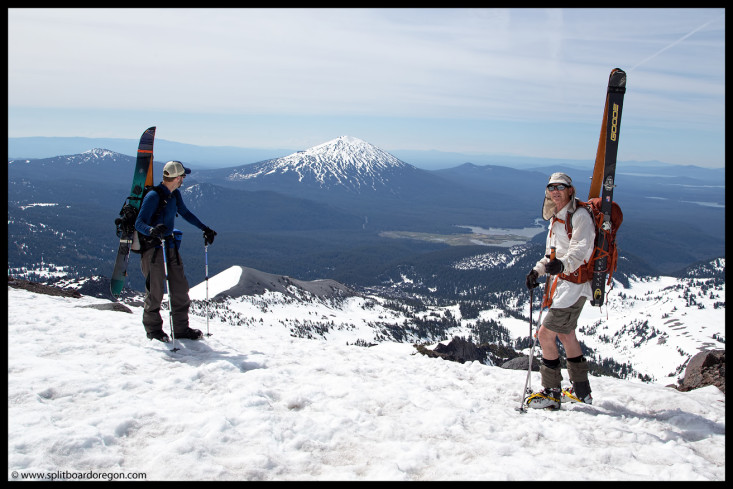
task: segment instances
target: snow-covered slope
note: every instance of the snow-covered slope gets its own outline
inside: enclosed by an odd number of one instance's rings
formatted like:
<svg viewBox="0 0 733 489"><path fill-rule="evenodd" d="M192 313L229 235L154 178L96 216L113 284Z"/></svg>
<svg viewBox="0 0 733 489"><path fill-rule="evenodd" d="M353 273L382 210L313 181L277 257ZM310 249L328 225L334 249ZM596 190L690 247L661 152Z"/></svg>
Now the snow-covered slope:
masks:
<svg viewBox="0 0 733 489"><path fill-rule="evenodd" d="M683 393L665 386L594 376L594 405L565 405L561 411L517 413L525 372L473 363L462 364L418 355L410 343L386 342L367 349L340 341L297 338L279 324L278 310L262 316L262 322L243 327L213 319L210 325L213 335L199 342L183 340L174 354L167 345L145 339L139 307L131 306L132 314L88 307L109 302L85 296L79 299L55 297L8 289L8 480L26 479L247 480L657 480L725 480L725 396L714 386ZM191 327L205 329L206 319L192 314ZM549 453L561 453L569 462L559 464Z"/></svg>
<svg viewBox="0 0 733 489"><path fill-rule="evenodd" d="M409 343L449 339L454 336L475 337L476 322L490 322L507 330L511 342L529 335L529 306L526 294L496 301L496 305L484 310L474 319L463 318L457 304L416 309L395 299L387 299L376 294L366 294L350 297L345 293L330 295L321 293L315 282L305 282L289 279L284 283L280 277L237 265L209 279L209 297L213 298L224 291L230 298L210 304L210 314L240 326L253 327L263 324L276 324L294 336L353 342L403 341ZM678 383L690 358L701 350L725 347L725 283L709 278L631 277L627 288L616 281L609 293L607 305L602 308L586 305L579 320L578 337L592 352L586 355L599 364L609 360L621 365L628 365L626 376L665 385ZM206 298L205 282L191 288L191 298L202 301ZM445 330L419 326L432 320L450 325ZM337 282L328 281L328 290L342 290ZM252 295L254 284L269 291ZM540 314L535 306L533 321L537 322Z"/></svg>
<svg viewBox="0 0 733 489"><path fill-rule="evenodd" d="M579 320L578 336L591 348L600 354L621 363L628 363L636 371L659 383L675 383L689 359L700 351L711 349L725 349L725 284L712 279L675 278L662 276L651 278L631 277L629 287L624 290L618 282L610 294L607 307L601 308L586 306Z"/></svg>
<svg viewBox="0 0 733 489"><path fill-rule="evenodd" d="M484 304L476 316L464 317L458 302L431 307L432 300L399 299L413 295L400 293L413 287L414 278L403 274L402 280L376 290L370 289L358 294L333 280L303 281L235 265L208 280L210 302L206 308L206 281L191 288L192 312L203 315L207 308L209 315L233 325L252 328L262 324L272 324L296 337L324 339L367 344L385 341L397 341L409 343L448 340L454 336L470 337L479 343L478 327L490 328L494 337L490 342L501 343L519 349L516 343L529 337L529 295L525 292L484 293ZM698 272L703 268L692 270L688 278L627 276L623 284L617 281L609 292L607 304L600 308L586 305L579 320L578 339L590 350L585 353L597 365L611 364L610 370L623 377L666 385L678 383L690 358L703 349L725 349L725 281L718 274L725 268L725 259L718 259L705 266L711 270L701 276ZM482 269L509 266L523 247L519 246L461 261L457 265ZM57 282L60 286L92 291L76 278ZM539 297L542 289L537 289L533 319L535 332L539 316Z"/></svg>
<svg viewBox="0 0 733 489"><path fill-rule="evenodd" d="M217 275L208 285L205 281L191 289L189 294L192 299L205 300L208 286L208 298L215 299L222 297L235 297L259 295L267 291L278 292L288 296L298 297L304 292L321 298L342 297L355 294L349 288L333 280L328 279L309 281L303 281L286 276L271 274L247 267L233 266Z"/></svg>

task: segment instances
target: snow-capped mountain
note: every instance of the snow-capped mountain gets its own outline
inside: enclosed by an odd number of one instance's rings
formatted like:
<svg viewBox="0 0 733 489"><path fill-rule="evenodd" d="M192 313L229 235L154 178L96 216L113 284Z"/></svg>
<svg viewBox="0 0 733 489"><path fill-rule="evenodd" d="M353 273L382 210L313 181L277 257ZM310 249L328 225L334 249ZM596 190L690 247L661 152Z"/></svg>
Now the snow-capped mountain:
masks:
<svg viewBox="0 0 733 489"><path fill-rule="evenodd" d="M363 140L349 136L344 136L283 157L235 167L196 172L192 180L248 191L269 191L328 204L362 217L365 230L406 229L433 231L439 228L450 233L457 215L470 222L484 222L490 213L493 224L509 226L518 220L531 222L530 215L535 211L525 202L517 202L506 188L488 191L444 178L436 173L415 167Z"/></svg>
<svg viewBox="0 0 733 489"><path fill-rule="evenodd" d="M296 180L301 184L331 189L340 187L358 193L368 189L373 191L392 185L391 178L404 171L415 172L417 169L375 146L363 140L349 136L343 136L287 156L241 167L230 173L226 179L230 181L241 181L270 178L281 176Z"/></svg>
<svg viewBox="0 0 733 489"><path fill-rule="evenodd" d="M55 156L50 158L32 159L17 159L8 161L8 170L9 176L33 179L35 181L80 180L85 181L116 182L124 182L128 185L127 181L131 178L135 163L135 157L100 148L94 148L79 154ZM155 170L159 173L162 169L162 165L155 163Z"/></svg>
<svg viewBox="0 0 733 489"><path fill-rule="evenodd" d="M125 155L109 150L101 148L94 148L87 151L81 153L82 159L74 161L77 164L85 164L92 161L96 161L101 160L107 158L111 158L114 162L125 157Z"/></svg>

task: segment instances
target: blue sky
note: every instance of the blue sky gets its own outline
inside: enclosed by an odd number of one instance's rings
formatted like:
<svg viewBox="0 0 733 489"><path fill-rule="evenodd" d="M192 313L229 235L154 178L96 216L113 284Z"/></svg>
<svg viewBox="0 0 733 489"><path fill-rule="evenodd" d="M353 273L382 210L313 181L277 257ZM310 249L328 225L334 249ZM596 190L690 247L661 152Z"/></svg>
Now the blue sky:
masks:
<svg viewBox="0 0 733 489"><path fill-rule="evenodd" d="M199 145L305 149L345 134L361 138L385 150L422 150L594 160L597 146L608 74L616 66L628 73L618 160L653 160L710 167L724 167L725 13L723 9L72 9L8 9L8 137L65 136L135 138L148 126L157 125L157 138Z"/></svg>

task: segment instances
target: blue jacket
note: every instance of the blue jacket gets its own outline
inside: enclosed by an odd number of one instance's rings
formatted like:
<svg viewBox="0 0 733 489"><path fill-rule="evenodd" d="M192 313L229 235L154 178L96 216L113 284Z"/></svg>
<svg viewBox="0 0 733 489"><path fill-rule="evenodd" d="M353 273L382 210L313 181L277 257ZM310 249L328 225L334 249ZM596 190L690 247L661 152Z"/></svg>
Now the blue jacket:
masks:
<svg viewBox="0 0 733 489"><path fill-rule="evenodd" d="M202 230L207 227L191 212L187 209L183 201L180 191L177 189L171 193L164 185L160 184L159 188L163 190L163 194L168 196L168 202L155 222L150 222L158 207L159 201L159 196L157 192L152 190L147 193L142 203L135 225L136 230L144 235L149 236L151 231L157 224L161 223L165 225L169 234L173 232L175 216L178 214L191 224Z"/></svg>

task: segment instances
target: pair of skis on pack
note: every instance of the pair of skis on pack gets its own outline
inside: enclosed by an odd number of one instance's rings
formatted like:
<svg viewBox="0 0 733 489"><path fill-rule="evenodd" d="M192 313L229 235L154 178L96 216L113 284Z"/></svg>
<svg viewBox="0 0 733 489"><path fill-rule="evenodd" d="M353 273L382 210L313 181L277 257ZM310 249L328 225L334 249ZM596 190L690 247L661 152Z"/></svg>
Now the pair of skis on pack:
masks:
<svg viewBox="0 0 733 489"><path fill-rule="evenodd" d="M607 231L611 229L611 215L613 204L613 193L615 186L615 174L623 101L626 88L626 73L618 67L610 72L602 123L595 163L588 199L600 197L603 216L603 229ZM604 303L605 293L607 260L609 243L603 238L598 244L601 250L599 255L595 262L591 286L593 297L591 304L600 306ZM521 405L517 410L521 412L526 412L526 402L531 390L530 383L532 361L537 341L536 332L529 357L527 377ZM530 289L530 338L532 338L532 305L533 297ZM563 389L563 396L567 396L570 400L574 400L567 391ZM545 294L549 293L547 283L545 289Z"/></svg>

